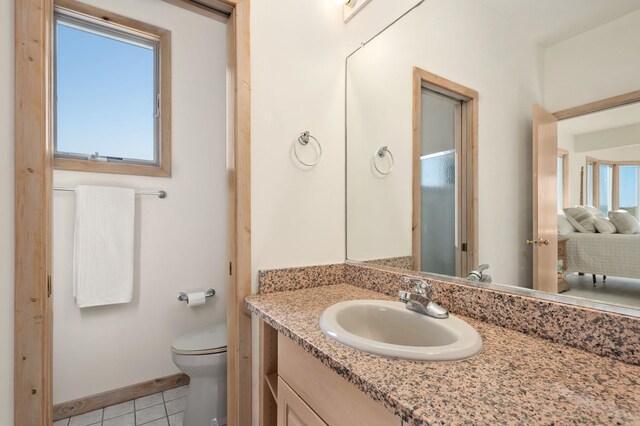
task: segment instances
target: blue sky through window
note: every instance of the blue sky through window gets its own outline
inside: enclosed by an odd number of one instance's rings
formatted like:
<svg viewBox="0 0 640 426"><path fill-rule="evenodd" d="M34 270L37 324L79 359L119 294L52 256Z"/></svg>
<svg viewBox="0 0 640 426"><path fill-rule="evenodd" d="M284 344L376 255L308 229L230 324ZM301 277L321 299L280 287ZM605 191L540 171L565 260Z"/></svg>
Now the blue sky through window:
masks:
<svg viewBox="0 0 640 426"><path fill-rule="evenodd" d="M624 166L620 166L619 176L620 184L620 208L631 208L639 206L639 186L640 182L639 177L639 166Z"/></svg>
<svg viewBox="0 0 640 426"><path fill-rule="evenodd" d="M154 161L154 107L155 101L154 78L154 52L152 48L129 43L75 28L59 21L56 26L57 36L56 75L57 94L56 109L56 135L57 151L70 153L91 154L97 151L100 155Z"/></svg>

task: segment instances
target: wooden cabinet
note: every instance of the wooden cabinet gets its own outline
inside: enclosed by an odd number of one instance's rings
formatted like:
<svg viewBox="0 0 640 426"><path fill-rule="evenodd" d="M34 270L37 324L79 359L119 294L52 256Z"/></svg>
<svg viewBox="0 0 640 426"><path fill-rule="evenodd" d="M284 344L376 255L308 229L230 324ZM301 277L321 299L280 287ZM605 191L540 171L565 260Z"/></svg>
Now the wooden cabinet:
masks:
<svg viewBox="0 0 640 426"><path fill-rule="evenodd" d="M277 403L278 407L277 426L326 426L326 424L281 378L278 378L278 399Z"/></svg>
<svg viewBox="0 0 640 426"><path fill-rule="evenodd" d="M349 425L354 426L396 426L401 424L401 419L395 416L380 404L376 402L314 357L289 338L277 333L273 328L261 321L260 328L259 369L260 373L259 394L260 405L259 410L260 426L320 426L324 425L335 426Z"/></svg>

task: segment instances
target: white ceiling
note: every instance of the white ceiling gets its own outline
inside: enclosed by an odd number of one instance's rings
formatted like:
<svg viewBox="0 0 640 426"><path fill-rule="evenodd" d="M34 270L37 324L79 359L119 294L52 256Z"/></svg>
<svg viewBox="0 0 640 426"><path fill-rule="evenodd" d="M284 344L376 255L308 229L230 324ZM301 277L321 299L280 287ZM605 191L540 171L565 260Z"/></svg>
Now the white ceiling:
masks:
<svg viewBox="0 0 640 426"><path fill-rule="evenodd" d="M640 124L640 103L636 103L630 105L609 109L602 111L559 121L558 127L559 131L574 135L578 135L633 125Z"/></svg>
<svg viewBox="0 0 640 426"><path fill-rule="evenodd" d="M557 44L579 34L640 9L640 0L478 0L494 12L508 21L524 35L545 47Z"/></svg>

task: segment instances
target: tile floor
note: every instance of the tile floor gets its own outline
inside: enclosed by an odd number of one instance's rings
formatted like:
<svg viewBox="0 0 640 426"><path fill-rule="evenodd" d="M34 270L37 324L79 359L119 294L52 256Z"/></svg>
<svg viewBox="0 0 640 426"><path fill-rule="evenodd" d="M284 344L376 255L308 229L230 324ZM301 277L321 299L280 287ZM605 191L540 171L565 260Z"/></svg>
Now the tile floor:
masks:
<svg viewBox="0 0 640 426"><path fill-rule="evenodd" d="M54 422L52 426L136 426L140 425L151 426L182 426L188 386L181 387L158 393L94 411Z"/></svg>
<svg viewBox="0 0 640 426"><path fill-rule="evenodd" d="M602 284L602 276L598 274L596 287L593 286L592 275L588 274L581 276L577 274L569 274L566 278L570 286L570 290L561 294L564 295L573 296L600 302L615 304L635 308L640 308L640 280L634 279L607 276L606 284Z"/></svg>

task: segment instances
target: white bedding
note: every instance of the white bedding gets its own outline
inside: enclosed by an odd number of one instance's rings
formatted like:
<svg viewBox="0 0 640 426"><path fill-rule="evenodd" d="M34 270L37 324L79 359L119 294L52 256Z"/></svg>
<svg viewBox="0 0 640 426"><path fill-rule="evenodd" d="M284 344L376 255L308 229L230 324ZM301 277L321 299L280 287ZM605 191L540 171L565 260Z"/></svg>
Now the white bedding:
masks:
<svg viewBox="0 0 640 426"><path fill-rule="evenodd" d="M588 274L604 275L631 278L640 278L640 234L612 234L590 233L572 233L567 235L566 272L582 272Z"/></svg>

